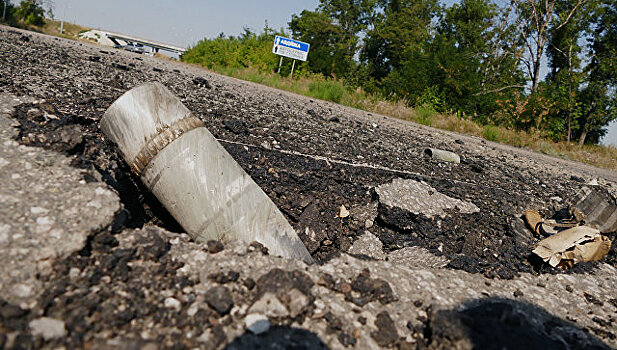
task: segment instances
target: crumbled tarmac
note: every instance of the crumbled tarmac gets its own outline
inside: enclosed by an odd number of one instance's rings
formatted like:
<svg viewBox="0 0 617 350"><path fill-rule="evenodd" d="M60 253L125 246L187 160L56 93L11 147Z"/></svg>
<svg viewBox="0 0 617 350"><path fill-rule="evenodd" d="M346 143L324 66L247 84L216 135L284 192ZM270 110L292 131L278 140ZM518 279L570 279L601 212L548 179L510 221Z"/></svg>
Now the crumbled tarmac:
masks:
<svg viewBox="0 0 617 350"><path fill-rule="evenodd" d="M265 95L252 85L243 90L217 76L205 78L188 71L175 72L172 68L155 73L151 68L170 63L137 59L123 52L113 52L113 57L102 56L96 61L89 60L88 50L65 50L41 40L34 40L25 44L4 33L2 50L8 64L3 65L3 77L14 77L13 81L0 80L3 90L19 95L34 95L39 103L19 105L14 118L20 123L18 141L25 145L40 146L73 156L74 165L86 170L85 177L90 181L100 178L119 193L127 215L126 226L135 228L151 222L176 232L183 230L141 183L118 156L115 149L105 141L98 127L98 121L108 106L126 90L144 81L159 80L175 92L196 115L201 115L209 128L238 162L265 191L288 218L315 259L324 261L349 248L357 238L365 233L365 220L337 217L338 208L360 206L377 199L374 189L398 178L422 181L440 193L462 203L474 203L480 211L473 213L456 211L445 217L415 217L380 206L380 214L370 229L382 242L386 252L409 246L421 246L452 261L450 267L510 279L518 273L535 271L528 259L531 245L536 242L518 218L530 205L549 212L558 210L551 197L567 198L579 190L580 182L512 164L505 154L493 159L477 154L455 143L449 146L463 155L464 163L457 165L431 160L421 151L430 146L442 147L444 140L421 135L412 138L408 132L379 125L391 121L355 119L336 110L334 106L301 99L296 102L290 96L272 91ZM119 74L108 68L118 62L135 63L135 69ZM574 268L577 272L588 271L597 265L591 264ZM351 165L347 163L378 164L380 169ZM340 123L325 123L333 114L340 118ZM28 61L27 79L22 67ZM556 271L542 266L539 272ZM612 262L615 258L613 250L607 259ZM303 103L313 114L304 111Z"/></svg>
<svg viewBox="0 0 617 350"><path fill-rule="evenodd" d="M12 111L17 132L1 141L33 152L61 152L86 184L115 190L123 207L105 227L88 233L82 249L54 259L47 274L36 277L42 294L26 306L0 299L0 347L13 348L95 347L168 348L267 348L268 340L284 346L434 348L486 344L481 322L470 324L462 305L472 300L507 299L506 305L489 304L486 324L503 322L497 315L513 313L511 328L526 335L550 333L550 344L574 344L570 348L617 346L612 291L616 289L617 244L602 261L577 265L567 272L529 261L531 246L538 242L519 217L526 208L535 208L546 218L560 211L564 201L593 178L614 192L614 176L601 171L515 151L458 135L464 142L452 142L453 137L397 121L215 75L192 67L113 50L103 54L98 47L32 34L26 43L19 32L0 29L0 93L31 97ZM98 130L98 121L108 106L128 88L156 79L171 89L196 115L200 115L215 136L285 214L319 264L311 266L270 256L259 244L225 246L215 241L200 245L190 241L179 226L133 174ZM445 217L413 217L380 204L375 188L398 178L424 182L443 195L478 206L479 212L467 213L447 209ZM380 240L384 254L345 254L367 230ZM33 332L29 324L44 317L65 322L66 336L44 338L44 332ZM246 331L243 320L250 311L266 316L273 325L260 336ZM459 165L431 160L421 151L428 147L453 150L463 157ZM338 214L342 204L351 214L341 219ZM505 337L505 346L516 345L517 339ZM536 315L544 315L542 325L531 322Z"/></svg>

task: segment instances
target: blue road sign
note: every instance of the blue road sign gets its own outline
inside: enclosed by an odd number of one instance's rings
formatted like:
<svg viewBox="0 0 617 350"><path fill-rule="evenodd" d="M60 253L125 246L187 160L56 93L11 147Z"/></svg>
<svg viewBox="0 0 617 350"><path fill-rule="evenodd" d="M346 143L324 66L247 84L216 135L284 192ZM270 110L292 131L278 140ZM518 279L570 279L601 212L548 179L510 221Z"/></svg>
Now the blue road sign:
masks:
<svg viewBox="0 0 617 350"><path fill-rule="evenodd" d="M303 61L307 60L310 44L292 39L287 38L276 35L272 51L275 54Z"/></svg>

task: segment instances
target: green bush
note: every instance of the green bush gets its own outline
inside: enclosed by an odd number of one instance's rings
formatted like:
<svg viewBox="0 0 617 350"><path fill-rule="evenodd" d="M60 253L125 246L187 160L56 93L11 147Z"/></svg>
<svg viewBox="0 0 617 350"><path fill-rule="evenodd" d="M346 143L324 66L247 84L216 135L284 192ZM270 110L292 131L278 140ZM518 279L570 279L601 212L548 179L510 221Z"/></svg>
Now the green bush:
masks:
<svg viewBox="0 0 617 350"><path fill-rule="evenodd" d="M490 125L486 125L483 129L483 135L485 139L490 141L497 142L498 142L499 138L499 132L497 127Z"/></svg>
<svg viewBox="0 0 617 350"><path fill-rule="evenodd" d="M340 103L342 98L345 94L346 90L342 83L338 81L328 80L322 81L312 81L309 85L309 92L310 96L320 99L325 100L331 101L336 103Z"/></svg>
<svg viewBox="0 0 617 350"><path fill-rule="evenodd" d="M271 53L271 49L275 34L268 30L258 35L245 28L245 32L241 35L237 37L232 36L226 37L222 34L214 39L210 39L204 38L182 55L181 59L186 62L198 64L214 70L216 67L245 68L250 67L258 69L260 72L269 71L273 71L277 68L279 57ZM288 65L291 66L291 60L287 60Z"/></svg>
<svg viewBox="0 0 617 350"><path fill-rule="evenodd" d="M421 105L415 109L416 114L415 115L415 121L420 124L428 126L432 126L435 118L438 114L434 108L431 104L426 103Z"/></svg>
<svg viewBox="0 0 617 350"><path fill-rule="evenodd" d="M41 26L45 24L44 17L44 10L36 1L32 0L22 0L15 12L17 18L23 21L27 25Z"/></svg>

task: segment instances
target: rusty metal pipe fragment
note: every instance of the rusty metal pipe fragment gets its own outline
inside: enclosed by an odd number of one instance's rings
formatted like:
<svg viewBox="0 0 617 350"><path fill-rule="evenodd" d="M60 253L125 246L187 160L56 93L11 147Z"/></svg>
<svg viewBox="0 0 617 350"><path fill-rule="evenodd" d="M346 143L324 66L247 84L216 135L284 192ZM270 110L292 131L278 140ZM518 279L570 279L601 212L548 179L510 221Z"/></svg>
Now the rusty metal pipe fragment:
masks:
<svg viewBox="0 0 617 350"><path fill-rule="evenodd" d="M449 162L453 162L459 164L461 160L460 161L460 156L455 153L452 152L439 149L432 148L428 148L424 150L424 153L428 155L433 159Z"/></svg>
<svg viewBox="0 0 617 350"><path fill-rule="evenodd" d="M112 104L101 120L101 128L106 136L117 144L125 160L144 183L182 226L193 239L202 243L212 239L219 239L223 241L240 240L247 242L258 241L268 248L271 254L312 262L312 258L292 227L273 202L216 140L199 119L194 116L175 96L159 83L148 83L128 91Z"/></svg>

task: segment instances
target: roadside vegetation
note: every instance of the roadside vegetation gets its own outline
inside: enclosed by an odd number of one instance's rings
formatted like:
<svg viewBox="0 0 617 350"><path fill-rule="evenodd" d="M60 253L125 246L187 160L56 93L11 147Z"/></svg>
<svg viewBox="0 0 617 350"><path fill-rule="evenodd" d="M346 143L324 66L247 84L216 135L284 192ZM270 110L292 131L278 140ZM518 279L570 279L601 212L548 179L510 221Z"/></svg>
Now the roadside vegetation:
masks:
<svg viewBox="0 0 617 350"><path fill-rule="evenodd" d="M78 39L80 33L90 30L89 28L67 22L63 22L61 34L61 22L53 19L53 15L52 8L53 2L49 1L33 0L23 0L16 6L7 2L5 17L5 23L12 26L37 32L49 35L53 35L70 39ZM5 6L3 2L0 6ZM4 11L3 7L0 11Z"/></svg>
<svg viewBox="0 0 617 350"><path fill-rule="evenodd" d="M182 56L182 60L227 75L288 91L414 122L425 125L475 136L617 171L617 148L597 145L608 123L617 118L617 65L614 59L617 49L617 4L611 0L512 0L505 8L490 0L461 0L459 4L444 8L435 0L357 0L351 1L321 0L318 8L293 15L289 23L289 32L271 29L267 24L260 34L246 28L240 36L226 36L222 33L214 39L203 39ZM23 0L17 5L8 4L5 24L72 39L89 28L64 22L64 32L60 35L60 22L54 20L50 0ZM289 77L292 65L291 59L285 58L279 72L279 57L271 53L274 35L290 36L312 44L308 62L296 62L293 78ZM541 69L549 72L541 79Z"/></svg>
<svg viewBox="0 0 617 350"><path fill-rule="evenodd" d="M223 74L289 91L439 128L468 134L610 169L617 169L617 148L597 145L608 124L617 118L617 66L614 59L617 48L617 4L612 0L514 0L501 7L502 2L483 0L463 0L447 8L432 0L347 1L321 0L317 9L293 15L289 23L289 31L271 29L267 24L260 34L245 27L243 35L204 38L181 57L183 61L199 65ZM271 53L274 35L283 35L311 43L308 62L296 62L293 78L289 78L292 62L286 57L278 73L279 57Z"/></svg>

